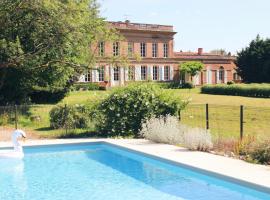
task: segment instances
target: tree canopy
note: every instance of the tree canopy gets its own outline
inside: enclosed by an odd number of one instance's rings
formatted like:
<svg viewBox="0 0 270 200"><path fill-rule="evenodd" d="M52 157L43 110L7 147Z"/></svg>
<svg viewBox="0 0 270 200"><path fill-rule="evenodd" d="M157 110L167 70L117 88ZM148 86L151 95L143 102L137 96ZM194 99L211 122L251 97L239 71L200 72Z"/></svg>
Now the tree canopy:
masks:
<svg viewBox="0 0 270 200"><path fill-rule="evenodd" d="M186 62L179 64L180 71L184 73L187 73L191 75L191 79L194 76L203 69L204 66L202 62L196 61L189 61L187 62Z"/></svg>
<svg viewBox="0 0 270 200"><path fill-rule="evenodd" d="M91 67L95 61L94 50L90 49L90 45L98 41L116 40L118 36L115 30L111 29L105 21L99 15L98 6L95 0L0 0L0 104L13 103L19 103L29 100L32 94L43 91L55 93L66 91L70 84L73 76L85 69Z"/></svg>
<svg viewBox="0 0 270 200"><path fill-rule="evenodd" d="M239 52L238 53L236 62L238 74L242 77L243 81L247 83L270 83L270 39L266 38L267 39L263 39L258 35L255 39L250 42L249 46L243 49Z"/></svg>

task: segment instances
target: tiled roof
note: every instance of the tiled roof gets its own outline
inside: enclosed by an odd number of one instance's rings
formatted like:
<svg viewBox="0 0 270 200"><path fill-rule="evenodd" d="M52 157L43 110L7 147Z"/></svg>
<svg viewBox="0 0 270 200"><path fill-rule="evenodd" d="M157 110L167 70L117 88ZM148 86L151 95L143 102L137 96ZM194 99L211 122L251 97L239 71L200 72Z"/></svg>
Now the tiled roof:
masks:
<svg viewBox="0 0 270 200"><path fill-rule="evenodd" d="M120 22L115 22L109 21L108 23L112 25L114 28L128 30L135 30L150 31L173 32L174 32L173 27L174 26L168 25L150 24L138 23L132 23L128 21L123 22L119 21Z"/></svg>
<svg viewBox="0 0 270 200"><path fill-rule="evenodd" d="M235 60L236 58L235 56L227 55L215 54L209 53L205 53L199 54L196 52L174 52L174 56L176 59L191 60Z"/></svg>

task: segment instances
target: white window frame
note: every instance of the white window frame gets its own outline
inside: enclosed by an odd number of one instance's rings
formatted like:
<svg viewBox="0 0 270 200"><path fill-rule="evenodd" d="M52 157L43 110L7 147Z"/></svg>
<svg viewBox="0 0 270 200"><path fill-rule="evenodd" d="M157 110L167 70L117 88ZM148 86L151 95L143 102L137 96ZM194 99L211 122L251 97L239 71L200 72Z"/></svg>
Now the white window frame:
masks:
<svg viewBox="0 0 270 200"><path fill-rule="evenodd" d="M100 57L104 56L105 50L105 44L102 40L102 42L99 42L98 46L99 50L99 56L102 56Z"/></svg>
<svg viewBox="0 0 270 200"><path fill-rule="evenodd" d="M119 56L120 50L120 46L119 42L114 42L113 45L113 56Z"/></svg>
<svg viewBox="0 0 270 200"><path fill-rule="evenodd" d="M133 56L134 48L134 43L132 42L128 42L128 56L131 57Z"/></svg>
<svg viewBox="0 0 270 200"><path fill-rule="evenodd" d="M170 79L170 66L164 66L164 81L169 81Z"/></svg>
<svg viewBox="0 0 270 200"><path fill-rule="evenodd" d="M154 81L158 81L159 79L159 66L153 66L153 79Z"/></svg>
<svg viewBox="0 0 270 200"><path fill-rule="evenodd" d="M105 66L101 66L98 71L98 78L99 82L103 82L104 81L105 71Z"/></svg>
<svg viewBox="0 0 270 200"><path fill-rule="evenodd" d="M152 56L153 58L157 58L158 56L158 43L152 43Z"/></svg>
<svg viewBox="0 0 270 200"><path fill-rule="evenodd" d="M225 80L225 70L223 66L222 65L219 69L219 73L218 71L219 75L219 81L224 82Z"/></svg>
<svg viewBox="0 0 270 200"><path fill-rule="evenodd" d="M164 58L168 58L168 43L164 43L163 46L163 56Z"/></svg>
<svg viewBox="0 0 270 200"><path fill-rule="evenodd" d="M129 66L128 69L128 80L130 81L134 81L135 79L135 67L133 66Z"/></svg>
<svg viewBox="0 0 270 200"><path fill-rule="evenodd" d="M140 53L141 57L146 57L146 55L147 47L145 42L141 42L140 45Z"/></svg>
<svg viewBox="0 0 270 200"><path fill-rule="evenodd" d="M120 67L114 67L113 70L113 80L115 81L119 81L120 79Z"/></svg>
<svg viewBox="0 0 270 200"><path fill-rule="evenodd" d="M147 79L147 66L143 65L145 66L141 66L141 80L146 81Z"/></svg>
<svg viewBox="0 0 270 200"><path fill-rule="evenodd" d="M84 76L84 82L92 82L92 70L87 70Z"/></svg>

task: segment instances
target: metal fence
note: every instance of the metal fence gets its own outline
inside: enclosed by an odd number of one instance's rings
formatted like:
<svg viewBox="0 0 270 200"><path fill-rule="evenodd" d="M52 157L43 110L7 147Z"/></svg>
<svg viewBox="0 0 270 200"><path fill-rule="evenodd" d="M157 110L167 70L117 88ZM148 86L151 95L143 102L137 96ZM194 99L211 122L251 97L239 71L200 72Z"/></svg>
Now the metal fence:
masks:
<svg viewBox="0 0 270 200"><path fill-rule="evenodd" d="M270 139L270 108L260 107L232 106L205 104L189 104L180 114L180 122L192 127L197 127L209 130L214 139L223 138L228 138L241 139L242 137L251 136ZM86 130L63 129L61 130L54 130L50 128L49 113L53 106L51 105L28 105L26 106L8 106L0 107L0 140L9 140L11 132L16 128L21 128L27 131L28 135L32 137L46 136L50 133L50 137L56 137L59 135L68 135L75 132L79 133Z"/></svg>
<svg viewBox="0 0 270 200"><path fill-rule="evenodd" d="M198 127L210 130L210 132L214 138L229 138L242 139L243 137L252 136L260 138L270 138L270 108L258 107L235 106L203 104L189 104L185 110L181 111L181 115L180 118L182 123L194 127Z"/></svg>

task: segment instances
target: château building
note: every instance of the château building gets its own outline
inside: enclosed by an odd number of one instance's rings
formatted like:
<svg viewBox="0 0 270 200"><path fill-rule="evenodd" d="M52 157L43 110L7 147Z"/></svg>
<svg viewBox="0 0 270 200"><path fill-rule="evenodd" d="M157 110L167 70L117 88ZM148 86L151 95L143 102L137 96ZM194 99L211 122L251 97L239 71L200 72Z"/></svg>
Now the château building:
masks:
<svg viewBox="0 0 270 200"><path fill-rule="evenodd" d="M202 48L198 48L198 52L174 52L174 36L176 33L173 28L173 26L165 25L150 24L132 23L128 20L124 22L109 22L109 24L117 30L122 35L124 39L118 42L106 42L100 41L95 47L97 56L99 59L96 69L89 70L79 78L79 82L99 82L102 86L105 82L109 86L120 86L132 81L163 81L168 82L173 81L186 82L191 80L191 77L187 74L181 74L181 63L189 61L201 61L204 65L204 69L193 78L194 85L226 83L229 81L238 81L239 78L235 70L236 67L234 63L235 57L229 54L225 55L218 54L204 53ZM124 56L128 59L128 66L121 66L121 64L112 64L112 62L108 62L108 58ZM179 63L180 65L180 72L179 69Z"/></svg>

